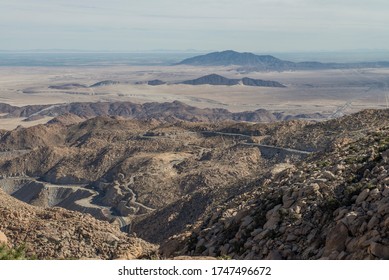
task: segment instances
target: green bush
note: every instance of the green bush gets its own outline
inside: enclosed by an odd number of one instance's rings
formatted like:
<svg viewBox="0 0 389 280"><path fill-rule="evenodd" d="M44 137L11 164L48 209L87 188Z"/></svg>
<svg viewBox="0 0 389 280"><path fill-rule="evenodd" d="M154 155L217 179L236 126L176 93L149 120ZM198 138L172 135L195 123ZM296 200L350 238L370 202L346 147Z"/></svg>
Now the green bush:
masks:
<svg viewBox="0 0 389 280"><path fill-rule="evenodd" d="M27 259L26 255L25 248L24 246L19 246L15 248L10 248L6 245L4 244L0 244L0 260L23 260Z"/></svg>

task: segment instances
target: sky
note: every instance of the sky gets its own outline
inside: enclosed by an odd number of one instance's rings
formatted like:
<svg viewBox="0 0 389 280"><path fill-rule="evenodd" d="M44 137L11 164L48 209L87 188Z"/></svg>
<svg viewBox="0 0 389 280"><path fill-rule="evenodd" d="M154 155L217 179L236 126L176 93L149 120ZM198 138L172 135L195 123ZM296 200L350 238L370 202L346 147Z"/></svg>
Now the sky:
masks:
<svg viewBox="0 0 389 280"><path fill-rule="evenodd" d="M0 50L60 49L65 50L115 51L190 50L220 50L288 52L295 51L385 50L389 50L389 1L383 0L201 0L0 0Z"/></svg>

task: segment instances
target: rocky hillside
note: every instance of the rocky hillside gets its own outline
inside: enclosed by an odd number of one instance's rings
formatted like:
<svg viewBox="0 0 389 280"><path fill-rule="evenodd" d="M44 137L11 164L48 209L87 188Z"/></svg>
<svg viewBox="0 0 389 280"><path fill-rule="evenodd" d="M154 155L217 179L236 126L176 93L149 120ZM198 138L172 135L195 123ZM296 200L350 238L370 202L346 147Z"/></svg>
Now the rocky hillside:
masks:
<svg viewBox="0 0 389 280"><path fill-rule="evenodd" d="M90 213L97 217L110 221L118 216L134 216L146 214L174 202L180 197L199 189L207 189L218 186L222 187L249 176L269 163L260 158L257 147L238 147L239 139L218 137L209 137L200 132L209 128L200 124L183 123L177 122L173 123L157 121L140 121L119 119L110 117L99 117L85 121L72 124L64 124L61 120L30 128L20 128L0 135L0 165L3 187L7 192L31 204L39 206L59 206ZM236 158L232 163L230 157Z"/></svg>
<svg viewBox="0 0 389 280"><path fill-rule="evenodd" d="M56 118L48 124L0 132L0 186L7 193L34 206L17 207L33 212L46 211L58 213L60 222L65 220L59 207L89 214L125 232L135 233L145 241L161 245L160 252L164 257L187 255L198 257L218 257L240 259L388 259L389 179L389 110L366 110L353 115L323 122L295 120L270 123L204 122L185 122L174 118L139 120L103 116L86 120L69 114ZM12 241L12 226L0 229ZM70 212L92 224L98 221L87 216ZM101 258L112 258L120 256L111 251ZM35 221L34 215L24 222Z"/></svg>
<svg viewBox="0 0 389 280"><path fill-rule="evenodd" d="M47 259L85 259L89 258L98 259L132 259L150 257L156 250L155 246L135 237L130 237L122 232L116 227L107 223L95 219L91 216L58 208L51 208L45 209L28 205L11 197L0 190L0 242L5 241L9 247L25 246L26 256L30 258Z"/></svg>
<svg viewBox="0 0 389 280"><path fill-rule="evenodd" d="M188 230L171 238L161 249L167 255L182 254L212 256L227 256L238 259L389 259L389 241L388 237L389 221L389 140L388 111L366 111L353 116L337 120L339 126L364 115L365 124L357 130L359 134L350 135L347 131L338 130L338 141L331 141L333 145L303 161L299 165L291 166L280 172L270 172L262 176L252 189L212 209L207 216L203 217ZM333 128L334 122L320 124L324 127Z"/></svg>

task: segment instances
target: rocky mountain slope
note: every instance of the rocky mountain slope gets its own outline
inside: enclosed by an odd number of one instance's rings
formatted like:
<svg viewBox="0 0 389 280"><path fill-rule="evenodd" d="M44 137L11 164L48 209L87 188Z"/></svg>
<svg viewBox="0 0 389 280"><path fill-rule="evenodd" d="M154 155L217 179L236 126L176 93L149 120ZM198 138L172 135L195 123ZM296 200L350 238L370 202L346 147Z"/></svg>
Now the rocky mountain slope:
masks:
<svg viewBox="0 0 389 280"><path fill-rule="evenodd" d="M271 123L203 122L180 121L174 118L138 120L104 116L85 120L70 114L59 117L48 124L0 132L0 186L6 193L30 204L40 211L66 211L49 209L60 207L85 213L110 223L125 232L135 233L144 240L161 245L160 252L165 258L181 255L249 259L389 259L388 225L389 213L388 205L389 110L367 110L352 115L323 122L295 120ZM12 229L2 228L8 237L12 239ZM111 252L103 257L110 258L118 256Z"/></svg>
<svg viewBox="0 0 389 280"><path fill-rule="evenodd" d="M31 257L41 259L79 259L83 258L104 259L114 259L118 258L131 259L146 257L151 256L156 250L155 246L135 237L130 237L126 234L122 233L118 228L105 222L97 220L91 216L59 208L49 208L45 209L38 207L31 206L9 196L0 189L0 232L2 232L3 239L10 247L17 246L25 246L27 257Z"/></svg>
<svg viewBox="0 0 389 280"><path fill-rule="evenodd" d="M364 115L365 124L360 128L356 127L354 131L338 130L337 140L331 140L325 149L297 165L291 166L280 172L270 172L261 176L260 180L248 191L215 207L189 230L173 237L161 247L165 255L184 254L211 256L226 256L239 259L389 259L389 240L388 236L389 218L389 130L388 121L389 111L366 111L353 116L320 125L329 128L340 124L344 125Z"/></svg>

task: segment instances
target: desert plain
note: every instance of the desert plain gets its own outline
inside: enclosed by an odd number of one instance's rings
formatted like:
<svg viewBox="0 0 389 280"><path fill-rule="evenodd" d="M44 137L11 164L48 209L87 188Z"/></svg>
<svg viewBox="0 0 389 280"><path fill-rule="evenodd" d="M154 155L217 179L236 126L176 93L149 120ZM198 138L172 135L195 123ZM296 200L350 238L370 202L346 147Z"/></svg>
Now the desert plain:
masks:
<svg viewBox="0 0 389 280"><path fill-rule="evenodd" d="M250 111L262 108L274 112L283 112L287 114L303 114L320 113L330 118L348 114L368 108L388 108L388 99L389 69L384 68L370 69L338 69L307 71L262 72L242 72L231 66L225 67L217 66L209 67L176 65L172 66L136 66L109 65L105 66L78 66L58 67L36 66L32 67L22 66L0 66L0 103L5 103L16 106L44 104L59 104L77 102L131 101L136 103L157 102L170 102L177 100L192 106L203 108L223 108L233 112ZM203 85L185 85L176 83L214 73L229 78L240 78L247 77L259 79L277 81L286 86L285 88L255 87L241 85L227 86ZM29 122L24 121L20 118L15 119L3 118L0 122L0 129L12 129L19 125L27 127L39 123L47 122L51 118L46 118ZM49 88L55 85L78 84L83 86L66 89ZM147 81L156 79L163 81L168 84L155 86L147 85ZM88 86L107 80L115 81L120 83L93 87Z"/></svg>

